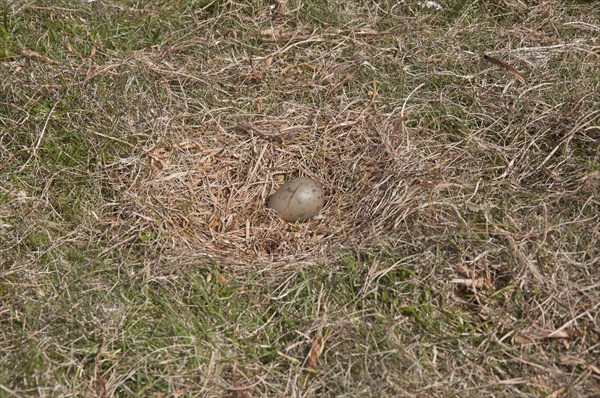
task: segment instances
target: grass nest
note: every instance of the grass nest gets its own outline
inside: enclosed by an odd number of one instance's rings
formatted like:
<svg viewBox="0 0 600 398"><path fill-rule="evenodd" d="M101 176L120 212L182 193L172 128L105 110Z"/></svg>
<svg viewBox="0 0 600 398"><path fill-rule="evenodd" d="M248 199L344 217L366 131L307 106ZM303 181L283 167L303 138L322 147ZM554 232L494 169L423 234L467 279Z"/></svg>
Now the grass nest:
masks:
<svg viewBox="0 0 600 398"><path fill-rule="evenodd" d="M290 117L270 119L252 115L205 123L190 134L181 135L181 140L147 151L145 172L136 178L126 193L127 198L118 216L130 226L132 217L139 226L139 234L146 239L167 242L196 254L209 256L223 264L246 266L282 265L330 259L343 248L381 239L383 231L393 231L403 227L403 221L428 205L435 195L430 188L441 179L439 158L420 149L411 140L412 133L391 115L366 115L370 103L362 109L335 114L312 108L294 110ZM308 176L320 182L326 190L326 204L323 211L324 219L295 224L286 223L265 206L269 196L286 180L296 176Z"/></svg>

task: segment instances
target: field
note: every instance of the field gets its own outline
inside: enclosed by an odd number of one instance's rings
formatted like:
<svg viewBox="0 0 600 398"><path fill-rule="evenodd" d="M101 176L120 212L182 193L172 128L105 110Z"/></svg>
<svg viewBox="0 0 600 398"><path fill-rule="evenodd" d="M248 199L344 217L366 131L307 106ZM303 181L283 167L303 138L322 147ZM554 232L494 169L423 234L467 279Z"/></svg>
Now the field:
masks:
<svg viewBox="0 0 600 398"><path fill-rule="evenodd" d="M595 1L521 0L476 1L174 0L166 1L0 1L0 397L550 397L598 397L600 393L600 10ZM287 179L308 176L322 184L327 194L323 220L286 224L264 203Z"/></svg>

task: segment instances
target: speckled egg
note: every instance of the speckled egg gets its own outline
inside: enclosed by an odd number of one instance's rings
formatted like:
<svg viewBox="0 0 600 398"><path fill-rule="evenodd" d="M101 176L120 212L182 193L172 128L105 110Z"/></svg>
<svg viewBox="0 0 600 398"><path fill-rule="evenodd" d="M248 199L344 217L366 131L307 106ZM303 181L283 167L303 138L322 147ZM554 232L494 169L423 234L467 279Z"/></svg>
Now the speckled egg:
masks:
<svg viewBox="0 0 600 398"><path fill-rule="evenodd" d="M325 199L324 191L319 183L309 178L303 177L299 177L289 181L282 186L269 198L267 206L277 211L283 220L289 222L306 221L318 215L324 205Z"/></svg>

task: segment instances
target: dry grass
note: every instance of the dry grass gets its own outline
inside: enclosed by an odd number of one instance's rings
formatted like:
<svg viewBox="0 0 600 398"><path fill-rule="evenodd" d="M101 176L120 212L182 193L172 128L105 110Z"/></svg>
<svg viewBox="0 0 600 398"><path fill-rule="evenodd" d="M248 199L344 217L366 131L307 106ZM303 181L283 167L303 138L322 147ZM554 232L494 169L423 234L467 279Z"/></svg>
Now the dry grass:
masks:
<svg viewBox="0 0 600 398"><path fill-rule="evenodd" d="M51 2L51 7L16 1L3 6L0 124L0 389L7 396L456 396L590 397L600 393L599 265L600 117L600 13L591 2L440 2L442 10L421 6L419 2L336 2L279 0L270 2L171 2L144 6L137 2ZM328 191L323 221L287 225L263 204L285 179L300 175L316 178ZM505 63L485 62L483 53Z"/></svg>

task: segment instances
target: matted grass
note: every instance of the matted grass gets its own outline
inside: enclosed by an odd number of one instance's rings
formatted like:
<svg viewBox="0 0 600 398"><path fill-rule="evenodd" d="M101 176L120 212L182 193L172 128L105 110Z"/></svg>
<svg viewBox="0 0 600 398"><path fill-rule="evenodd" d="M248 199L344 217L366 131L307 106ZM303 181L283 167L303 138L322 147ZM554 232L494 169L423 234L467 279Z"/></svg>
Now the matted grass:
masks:
<svg viewBox="0 0 600 398"><path fill-rule="evenodd" d="M100 0L3 3L0 33L0 396L206 396L210 397L327 396L591 397L600 394L599 262L600 206L600 11L594 2L522 1L402 2L252 1L195 1L145 2ZM317 179L328 192L323 220L294 225L283 223L264 203L285 180L300 175ZM506 64L486 62L484 54Z"/></svg>

